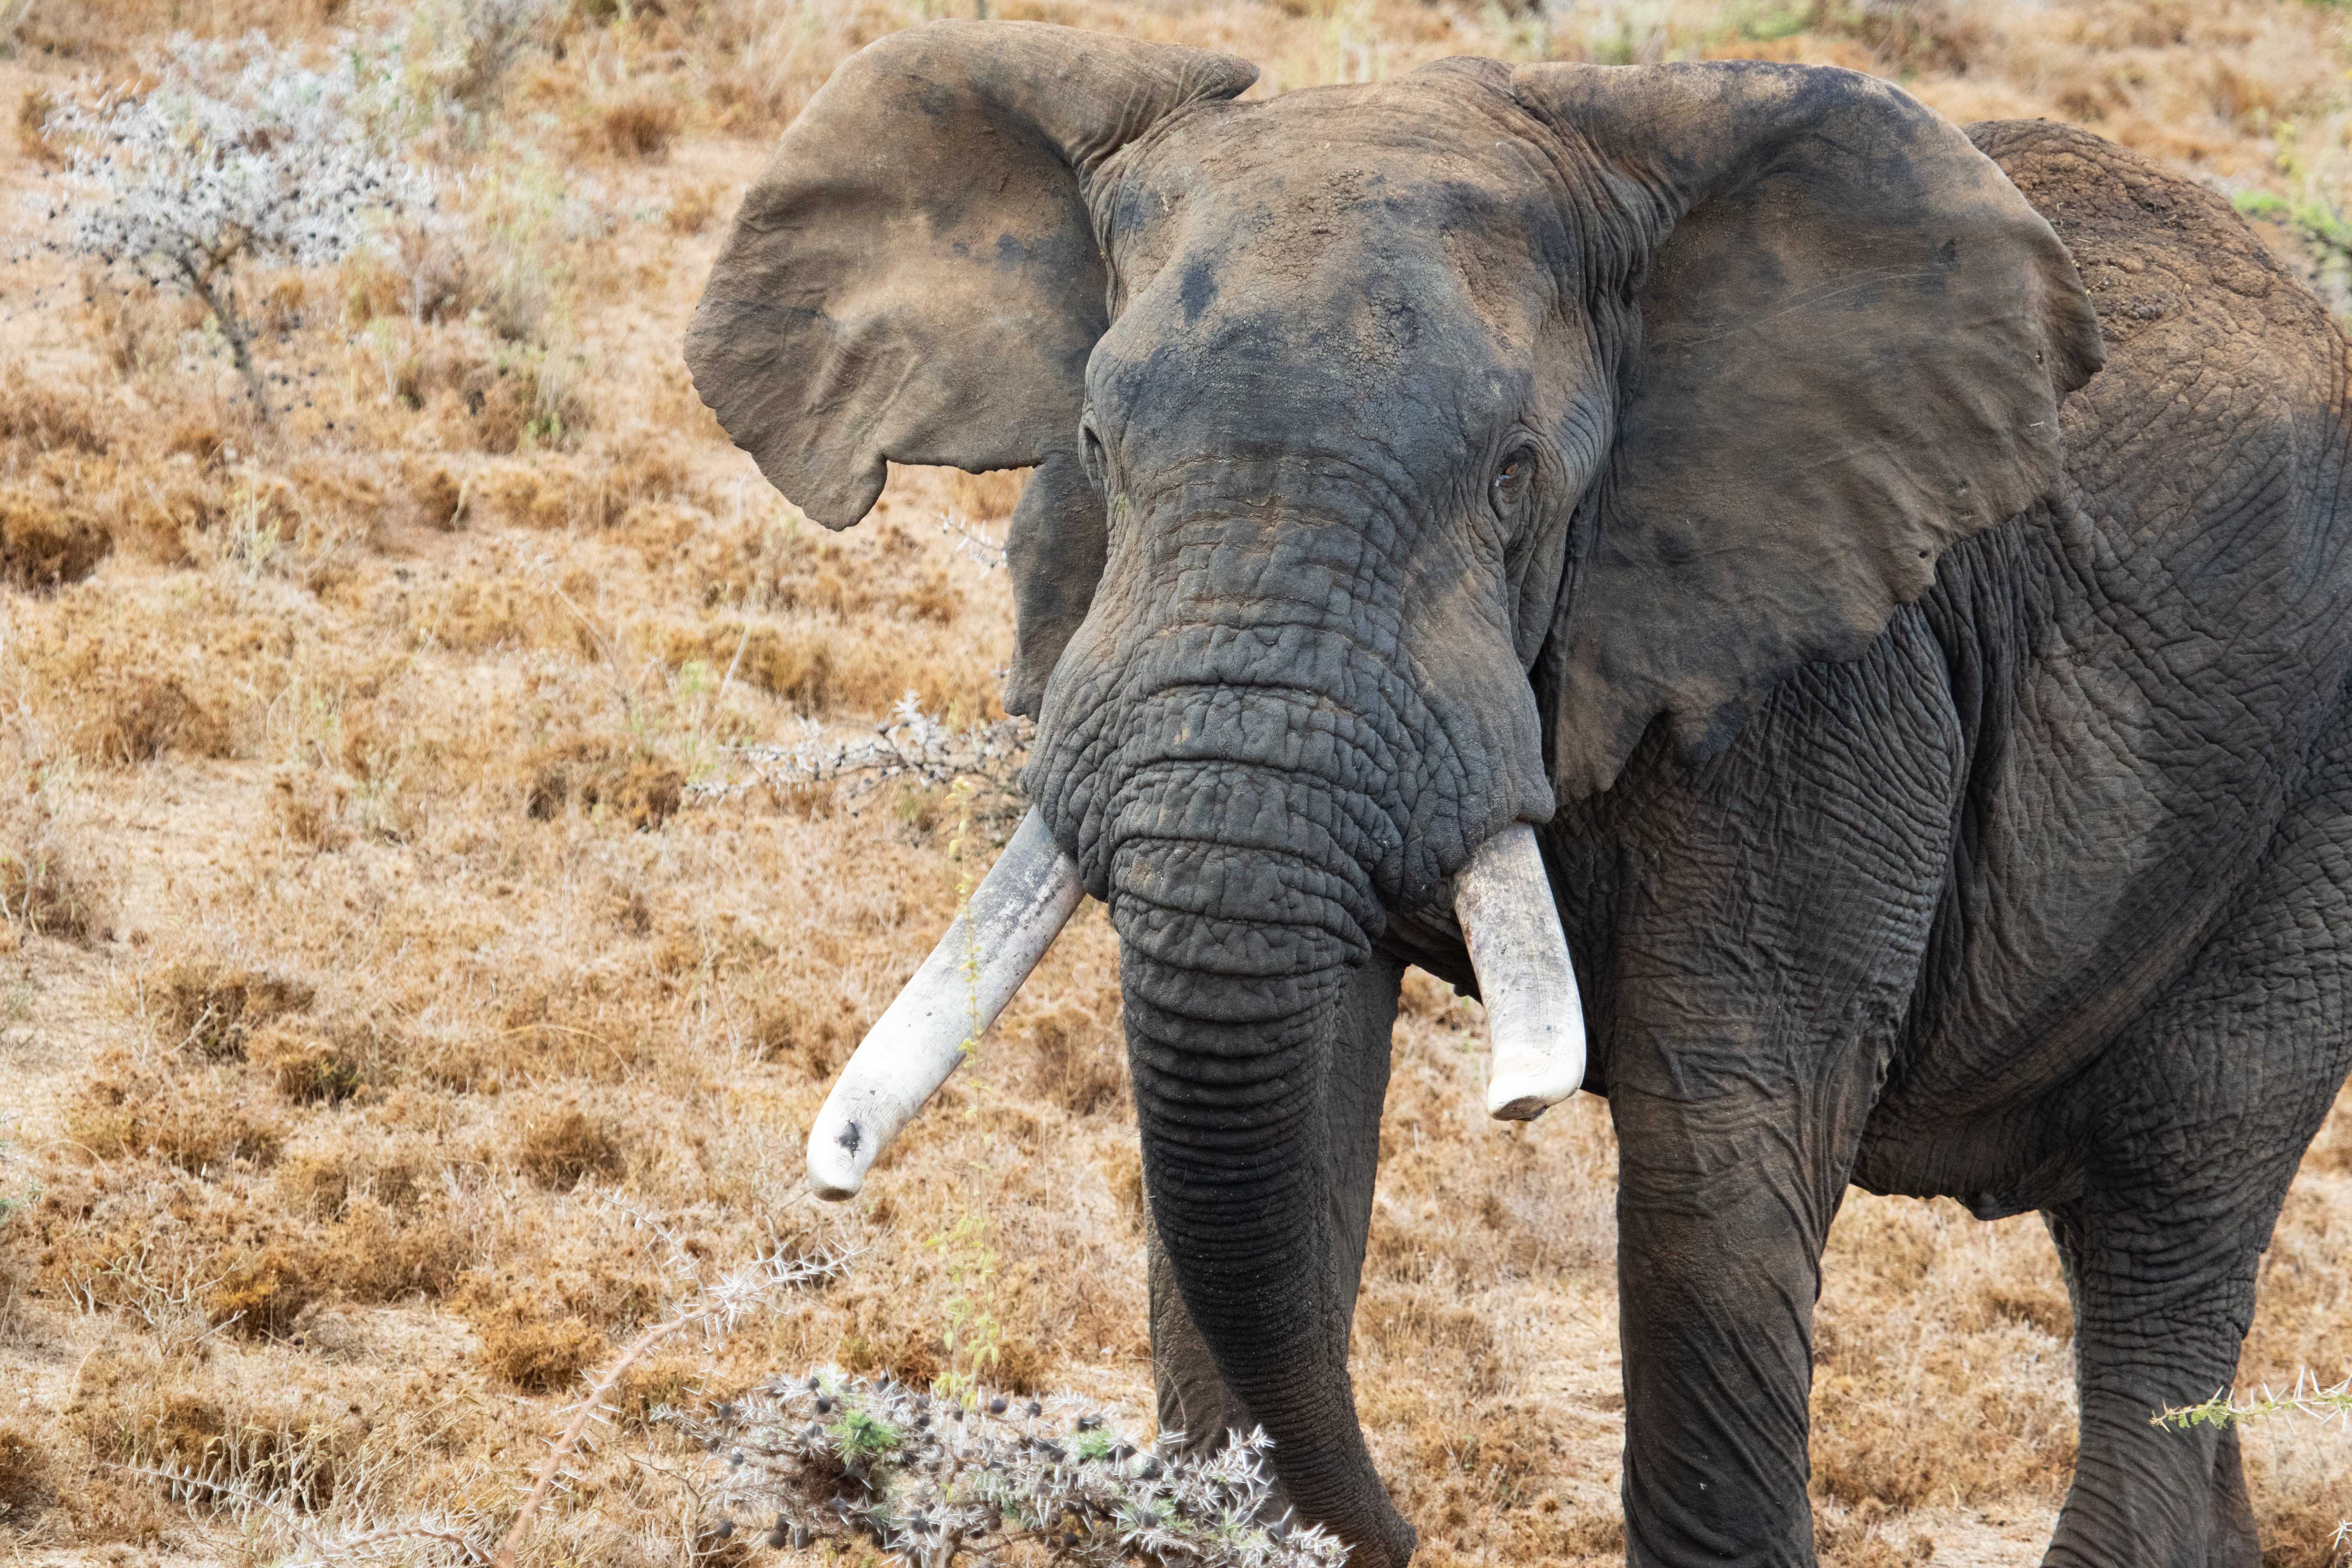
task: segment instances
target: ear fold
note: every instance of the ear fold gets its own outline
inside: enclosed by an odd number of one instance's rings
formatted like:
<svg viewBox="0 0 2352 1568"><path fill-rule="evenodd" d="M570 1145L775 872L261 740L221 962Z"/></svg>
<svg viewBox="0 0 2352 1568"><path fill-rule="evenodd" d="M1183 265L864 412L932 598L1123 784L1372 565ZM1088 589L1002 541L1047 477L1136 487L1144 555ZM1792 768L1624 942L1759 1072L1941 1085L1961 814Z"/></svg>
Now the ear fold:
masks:
<svg viewBox="0 0 2352 1568"><path fill-rule="evenodd" d="M2057 404L2104 362L2095 320L2069 257L2048 226L1961 132L1891 86L1844 69L1727 62L1648 67L1529 66L1514 73L1517 99L1575 144L1633 231L1654 237L1649 265L1634 284L1641 321L1595 531L1572 574L1547 655L1546 684L1556 691L1555 774L1564 800L1608 788L1649 723L1664 711L1684 756L1702 759L1728 743L1748 710L1801 664L1859 657L1899 605L1925 594L1943 550L2026 509L2055 481L2059 454Z"/></svg>
<svg viewBox="0 0 2352 1568"><path fill-rule="evenodd" d="M783 135L767 169L747 196L688 332L686 354L700 395L779 489L825 527L846 528L872 508L891 460L982 470L1034 465L1075 445L1087 356L1105 326L1105 273L1084 195L1087 176L1109 155L1183 104L1237 94L1255 78L1255 67L1229 57L1044 25L940 21L888 36L845 61Z"/></svg>

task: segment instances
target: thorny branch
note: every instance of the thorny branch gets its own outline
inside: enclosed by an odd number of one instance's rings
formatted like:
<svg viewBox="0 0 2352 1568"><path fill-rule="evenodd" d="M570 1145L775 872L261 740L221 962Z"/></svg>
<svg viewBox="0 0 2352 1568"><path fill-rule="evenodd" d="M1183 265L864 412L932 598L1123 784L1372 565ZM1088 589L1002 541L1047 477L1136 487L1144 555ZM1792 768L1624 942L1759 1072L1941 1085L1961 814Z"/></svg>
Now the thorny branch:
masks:
<svg viewBox="0 0 2352 1568"><path fill-rule="evenodd" d="M1016 819L1024 806L1016 778L1034 731L1032 722L1017 718L956 730L923 712L914 693L908 691L868 738L829 737L817 721L803 718L801 739L791 744L747 744L730 748L751 770L750 779L702 781L687 786L688 802L706 803L733 798L759 787L779 796L821 785L837 787L853 816L877 789L902 781L942 788L961 777L976 781L975 816L982 820Z"/></svg>
<svg viewBox="0 0 2352 1568"><path fill-rule="evenodd" d="M1264 1460L1272 1445L1262 1430L1238 1435L1213 1454L1179 1452L1181 1436L1139 1447L1071 1395L1024 1402L983 1392L971 1406L887 1380L873 1384L826 1369L799 1380L779 1380L702 1416L657 1410L713 1455L722 1477L713 1497L719 1514L705 1539L732 1537L740 1513L776 1548L863 1540L920 1568L946 1568L961 1554L993 1562L1017 1542L1045 1548L1058 1561L1100 1568L1148 1563L1160 1568L1338 1568L1345 1548L1322 1529L1297 1526L1277 1507Z"/></svg>

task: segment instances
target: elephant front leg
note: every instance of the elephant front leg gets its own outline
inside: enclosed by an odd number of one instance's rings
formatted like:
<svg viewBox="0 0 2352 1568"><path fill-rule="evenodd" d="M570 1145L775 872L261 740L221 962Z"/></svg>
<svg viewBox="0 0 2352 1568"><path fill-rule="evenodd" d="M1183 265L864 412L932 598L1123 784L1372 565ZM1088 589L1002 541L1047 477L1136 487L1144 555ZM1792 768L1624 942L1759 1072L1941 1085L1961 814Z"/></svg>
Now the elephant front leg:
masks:
<svg viewBox="0 0 2352 1568"><path fill-rule="evenodd" d="M1619 837L1622 884L1607 909L1581 913L1614 924L1597 1041L1620 1141L1619 1272L1628 1436L1623 1484L1629 1563L1807 1568L1814 1563L1807 1448L1813 1315L1822 1248L1915 988L1948 858L1963 767L1946 663L1919 618L1900 616L1869 658L1793 680L1721 758L1685 772L1664 765L1628 783L1625 817L1599 824Z"/></svg>
<svg viewBox="0 0 2352 1568"><path fill-rule="evenodd" d="M1619 1275L1627 1437L1623 1485L1629 1564L1809 1568L1814 1562L1807 1451L1812 1329L1822 1246L1843 1182L1843 1171L1806 1171L1790 1154L1790 1107L1751 1102L1690 1107L1622 1089L1612 1096L1622 1146Z"/></svg>

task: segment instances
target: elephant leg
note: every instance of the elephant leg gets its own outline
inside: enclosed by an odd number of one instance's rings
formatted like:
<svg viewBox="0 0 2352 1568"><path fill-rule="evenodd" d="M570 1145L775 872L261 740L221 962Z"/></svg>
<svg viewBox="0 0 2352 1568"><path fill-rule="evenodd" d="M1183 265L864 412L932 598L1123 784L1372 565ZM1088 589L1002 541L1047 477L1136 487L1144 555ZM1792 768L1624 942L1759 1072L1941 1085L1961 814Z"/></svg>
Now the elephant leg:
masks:
<svg viewBox="0 0 2352 1568"><path fill-rule="evenodd" d="M1404 965L1377 953L1362 966L1341 1005L1333 1040L1334 1059L1329 1110L1336 1180L1331 1184L1335 1244L1332 1265L1339 1288L1332 1299L1352 1302L1358 1290L1367 1239L1379 1150L1380 1122L1390 1077L1391 1036ZM1234 1433L1245 1433L1257 1424L1240 1397L1226 1384L1184 1305L1165 1250L1146 1213L1151 1349L1160 1430L1184 1434L1184 1447L1222 1446Z"/></svg>
<svg viewBox="0 0 2352 1568"><path fill-rule="evenodd" d="M1612 1089L1612 1103L1621 1142L1619 1284L1627 1425L1624 1483L1628 1563L1637 1568L1730 1563L1754 1568L1811 1568L1814 1562L1808 1453L1812 1329L1822 1249L1844 1183L1842 1163L1806 1169L1792 1146L1846 1142L1845 1135L1788 1127L1795 1108L1780 1103L1679 1105Z"/></svg>
<svg viewBox="0 0 2352 1568"><path fill-rule="evenodd" d="M2312 791L2284 820L2266 864L2194 963L2083 1082L2071 1105L2091 1154L2083 1195L2044 1216L2062 1253L2074 1305L2081 1436L2076 1473L2045 1562L2053 1568L2253 1568L2262 1562L2234 1431L2206 1425L2182 1431L2150 1424L2157 1410L2199 1403L2235 1383L2242 1340L2253 1316L2257 1266L2300 1160L2352 1063L2352 732L2339 721L2333 744L2319 749Z"/></svg>
<svg viewBox="0 0 2352 1568"><path fill-rule="evenodd" d="M2232 1384L2242 1340L2252 1317L2260 1241L2234 1215L2225 1225L2188 1226L2088 1197L2044 1215L2063 1262L2074 1307L2080 1440L2075 1476L2044 1563L2055 1568L2259 1568L2261 1558L2233 1431L2206 1425L2180 1432L2150 1424L2157 1410L2200 1402Z"/></svg>

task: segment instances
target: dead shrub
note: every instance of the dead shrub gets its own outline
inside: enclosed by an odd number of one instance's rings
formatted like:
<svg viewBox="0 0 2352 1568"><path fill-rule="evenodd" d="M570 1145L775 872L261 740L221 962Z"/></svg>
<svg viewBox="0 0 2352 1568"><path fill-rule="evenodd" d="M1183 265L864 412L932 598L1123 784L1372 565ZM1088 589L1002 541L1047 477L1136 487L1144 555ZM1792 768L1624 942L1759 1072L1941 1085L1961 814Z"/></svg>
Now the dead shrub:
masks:
<svg viewBox="0 0 2352 1568"><path fill-rule="evenodd" d="M576 1108L566 1108L529 1124L515 1146L516 1163L542 1186L567 1191L592 1175L615 1179L625 1171L625 1156L612 1125L591 1118Z"/></svg>
<svg viewBox="0 0 2352 1568"><path fill-rule="evenodd" d="M124 1435L121 1458L136 1462L161 1459L200 1470L263 1494L282 1496L297 1509L314 1512L333 1500L340 1460L348 1457L345 1444L323 1423L289 1420L259 1420L200 1387L150 1391L145 1421Z"/></svg>
<svg viewBox="0 0 2352 1568"><path fill-rule="evenodd" d="M567 1389L606 1353L605 1336L578 1317L542 1321L525 1316L526 1309L519 1302L504 1316L481 1327L479 1358L488 1371L499 1381L528 1394L549 1394Z"/></svg>
<svg viewBox="0 0 2352 1568"><path fill-rule="evenodd" d="M349 1198L344 1216L317 1246L316 1258L325 1278L350 1300L363 1303L393 1302L415 1298L440 1300L455 1289L467 1264L467 1239L448 1223L446 1215L428 1207L404 1219L388 1201L365 1195ZM388 1198L389 1173L378 1173L379 1193Z"/></svg>
<svg viewBox="0 0 2352 1568"><path fill-rule="evenodd" d="M113 900L107 883L56 821L45 801L37 795L0 799L0 923L65 940L88 942L110 935Z"/></svg>
<svg viewBox="0 0 2352 1568"><path fill-rule="evenodd" d="M265 1169L275 1163L284 1144L284 1130L277 1121L245 1104L235 1093L213 1082L172 1082L117 1060L101 1065L66 1109L66 1128L74 1140L101 1158L149 1155L198 1177L217 1177L240 1167Z"/></svg>
<svg viewBox="0 0 2352 1568"><path fill-rule="evenodd" d="M1990 31L1974 15L1956 10L1943 0L1861 0L1861 4L1822 8L1830 13L1815 22L1864 43L1890 73L1905 76L1921 72L1963 74L1993 39Z"/></svg>
<svg viewBox="0 0 2352 1568"><path fill-rule="evenodd" d="M38 382L22 375L0 390L0 439L26 442L37 453L73 451L94 457L106 455L113 442L93 395L69 396L58 384Z"/></svg>
<svg viewBox="0 0 2352 1568"><path fill-rule="evenodd" d="M854 1331L842 1337L835 1357L843 1368L854 1373L890 1377L916 1388L929 1387L945 1369L941 1346L933 1334L918 1328L909 1327L892 1330L876 1330L872 1335Z"/></svg>
<svg viewBox="0 0 2352 1568"><path fill-rule="evenodd" d="M150 1016L164 1040L198 1056L216 1059L241 1058L254 1032L276 1020L307 1010L315 999L315 989L306 983L274 973L205 962L182 961L167 963L148 976L142 989Z"/></svg>
<svg viewBox="0 0 2352 1568"><path fill-rule="evenodd" d="M605 152L618 157L646 160L665 159L681 127L681 116L677 103L648 91L640 91L607 105L594 121L594 133Z"/></svg>
<svg viewBox="0 0 2352 1568"><path fill-rule="evenodd" d="M55 1500L52 1487L53 1475L48 1457L52 1446L19 1426L0 1426L0 1526L21 1530L32 1516Z"/></svg>
<svg viewBox="0 0 2352 1568"><path fill-rule="evenodd" d="M351 834L341 819L351 794L348 783L314 768L286 768L278 770L272 778L271 805L282 836L291 844L317 852L332 851L350 842Z"/></svg>
<svg viewBox="0 0 2352 1568"><path fill-rule="evenodd" d="M268 1071L279 1093L293 1103L302 1105L337 1105L352 1098L365 1083L365 1071L358 1058L325 1040L298 1037L285 1031L274 1030L254 1041L248 1054Z"/></svg>
<svg viewBox="0 0 2352 1568"><path fill-rule="evenodd" d="M163 450L167 456L184 456L191 458L202 468L213 468L222 461L228 444L228 437L215 418L200 413L184 416L176 422L164 440Z"/></svg>
<svg viewBox="0 0 2352 1568"><path fill-rule="evenodd" d="M2074 1324L2071 1304L2063 1289L2037 1289L2032 1281L1988 1286L1979 1295L1988 1317L2028 1326L2055 1340L2067 1341L2073 1339Z"/></svg>
<svg viewBox="0 0 2352 1568"><path fill-rule="evenodd" d="M32 590L49 590L87 578L113 548L112 532L79 510L56 505L26 488L0 490L0 585Z"/></svg>
<svg viewBox="0 0 2352 1568"><path fill-rule="evenodd" d="M320 1290L311 1268L287 1246L273 1242L237 1261L208 1294L206 1304L213 1321L218 1325L234 1325L235 1331L251 1338L279 1338L289 1331L299 1313L320 1297Z"/></svg>
<svg viewBox="0 0 2352 1568"><path fill-rule="evenodd" d="M525 810L532 820L551 821L572 806L590 816L618 822L641 832L657 829L680 809L686 780L684 773L656 759L635 752L614 753L600 742L582 742L543 750L526 763Z"/></svg>
<svg viewBox="0 0 2352 1568"><path fill-rule="evenodd" d="M78 733L79 750L94 759L129 765L152 761L173 752L219 759L233 754L233 741L225 723L190 693L177 677L132 676L112 690L112 700L102 704Z"/></svg>
<svg viewBox="0 0 2352 1568"><path fill-rule="evenodd" d="M814 1077L828 1078L846 1058L859 1033L851 1001L838 996L830 1007L784 1003L769 1005L757 1015L750 1033L750 1044L762 1060L791 1059Z"/></svg>
<svg viewBox="0 0 2352 1568"><path fill-rule="evenodd" d="M677 668L697 658L718 669L732 668L740 679L803 710L824 713L863 696L873 706L873 692L862 689L873 683L856 679L837 653L838 637L820 630L736 622L672 635L665 650L666 661Z"/></svg>
<svg viewBox="0 0 2352 1568"><path fill-rule="evenodd" d="M55 94L45 88L27 89L20 97L16 120L16 133L18 146L25 155L46 169L55 170L65 166L68 153L49 130L49 121L58 106Z"/></svg>

